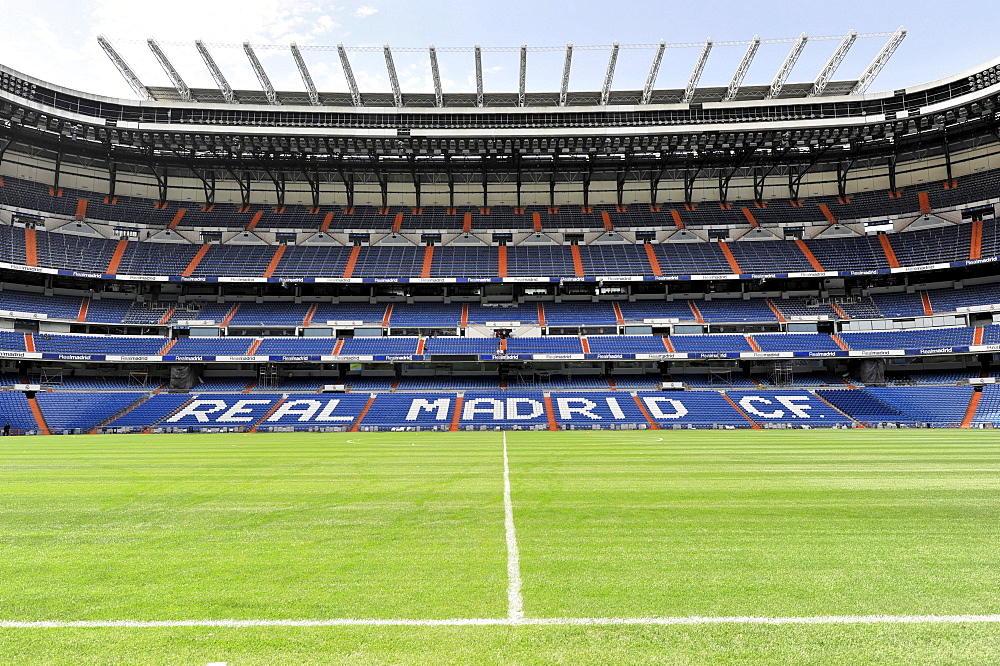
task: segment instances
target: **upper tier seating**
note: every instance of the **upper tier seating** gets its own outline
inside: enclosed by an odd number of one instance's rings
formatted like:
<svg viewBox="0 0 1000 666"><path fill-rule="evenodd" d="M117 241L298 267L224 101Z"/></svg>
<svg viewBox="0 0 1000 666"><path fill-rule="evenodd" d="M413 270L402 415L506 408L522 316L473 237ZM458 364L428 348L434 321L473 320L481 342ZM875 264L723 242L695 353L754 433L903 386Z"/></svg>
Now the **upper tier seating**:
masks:
<svg viewBox="0 0 1000 666"><path fill-rule="evenodd" d="M44 296L40 293L5 290L0 292L0 310L4 310L45 314L50 318L77 320L83 299L75 296Z"/></svg>
<svg viewBox="0 0 1000 666"><path fill-rule="evenodd" d="M340 353L346 355L397 354L404 355L417 354L418 338L412 337L354 337L345 340Z"/></svg>
<svg viewBox="0 0 1000 666"><path fill-rule="evenodd" d="M836 238L826 239L817 239L806 241L807 246L826 271L856 269L860 266L866 269L874 269L889 268L888 262L878 239L873 236Z"/></svg>
<svg viewBox="0 0 1000 666"><path fill-rule="evenodd" d="M831 336L824 334L794 333L746 334L673 335L665 339L654 336L532 336L510 338L504 341L489 337L360 337L338 340L331 337L193 337L177 339L166 354L179 356L200 355L245 356L256 346L255 355L328 355L340 344L339 353L345 355L416 354L422 341L425 354L495 354L504 343L508 354L583 354L585 340L591 354L667 353L671 346L675 352L710 353L755 352L754 342L761 352L840 351L840 347ZM968 327L843 333L838 337L854 350L896 350L915 349L944 351L973 344L975 329ZM116 336L43 333L31 336L36 350L43 353L78 354L159 355L168 345L168 338L153 336ZM0 330L0 350L22 352L27 350L25 334ZM983 327L983 344L1000 344L1000 325Z"/></svg>
<svg viewBox="0 0 1000 666"><path fill-rule="evenodd" d="M525 353L582 353L581 338L573 336L545 336L541 337L509 338L506 342L507 351L512 354Z"/></svg>
<svg viewBox="0 0 1000 666"><path fill-rule="evenodd" d="M85 353L134 355L157 355L167 342L166 338L150 336L111 336L50 334L42 333L33 336L36 351L44 353L54 353L71 355Z"/></svg>
<svg viewBox="0 0 1000 666"><path fill-rule="evenodd" d="M753 338L762 351L836 351L840 348L830 335L802 333L786 333L782 334L755 334Z"/></svg>
<svg viewBox="0 0 1000 666"><path fill-rule="evenodd" d="M310 337L306 338L288 337L280 338L264 338L254 354L261 355L329 355L333 353L337 340L331 337Z"/></svg>
<svg viewBox="0 0 1000 666"><path fill-rule="evenodd" d="M735 335L725 334L723 335L671 335L669 339L676 352L752 352L753 348L743 335Z"/></svg>
<svg viewBox="0 0 1000 666"><path fill-rule="evenodd" d="M588 336L587 340L591 352L598 354L645 353L665 353L667 349L662 338L654 336L626 336Z"/></svg>
<svg viewBox="0 0 1000 666"><path fill-rule="evenodd" d="M394 327L427 327L440 326L457 327L461 323L462 313L462 306L458 304L424 303L415 303L411 304L399 303L392 306L390 325Z"/></svg>
<svg viewBox="0 0 1000 666"><path fill-rule="evenodd" d="M527 303L519 305L506 305L502 304L492 305L483 305L476 303L470 303L468 310L468 324L483 324L487 322L519 322L525 325L539 323L539 308L537 303Z"/></svg>
<svg viewBox="0 0 1000 666"><path fill-rule="evenodd" d="M973 329L964 327L938 329L844 333L840 334L840 338L852 349L860 350L871 349L890 349L933 348L972 345L973 339Z"/></svg>
<svg viewBox="0 0 1000 666"><path fill-rule="evenodd" d="M221 202L207 208L200 203L169 201L161 208L150 199L119 195L109 202L103 193L64 187L54 194L49 185L6 176L0 191L0 205L73 217L79 199L87 199L86 219L126 223L142 222L164 228L180 213L179 229L214 227L231 230L244 229L252 223L261 229L297 229L318 231L328 218L330 230L391 230L399 217L401 231L439 230L460 231L468 214L470 230L532 230L536 217L543 230L562 229L603 230L605 214L615 228L674 227L674 214L687 227L750 226L745 208L760 224L818 222L826 220L820 205L826 205L837 220L867 219L920 213L920 192L926 193L933 208L960 206L995 198L1000 190L1000 174L994 170L957 177L958 186L945 189L940 181L904 188L899 196L889 197L886 191L857 192L842 200L835 196L809 197L794 205L786 199L775 199L758 206L755 202L732 202L724 209L716 203L706 202L687 207L680 204L664 204L655 212L648 205L630 204L621 212L614 206L594 205L592 213L577 206L528 206L516 213L514 208L499 206L482 209L472 206L459 206L452 212L441 206L426 206L416 210L398 205L385 210L360 204L348 210L336 205L323 205L317 213L305 205L287 204L278 212L271 206L254 204L241 212L237 204Z"/></svg>
<svg viewBox="0 0 1000 666"><path fill-rule="evenodd" d="M922 297L926 295L932 314L945 314L976 306L994 306L1000 312L1000 285L992 283L957 289L937 289L924 292L879 294L856 301L846 299L833 303L808 302L801 299L728 298L595 302L586 301L530 302L509 306L468 303L468 324L479 325L489 322L519 322L525 325L539 323L539 307L547 326L615 326L621 312L621 323L641 323L646 320L703 321L707 323L778 322L778 312L787 319L795 317L825 317L831 319L867 319L924 317L927 313ZM272 327L328 326L331 321L381 325L387 318L391 327L456 328L463 322L462 303L393 303L391 312L388 303L337 303L308 301L297 303L286 301L192 302L182 305L170 301L146 302L106 295L102 298L44 294L8 288L0 291L0 310L43 314L48 318L76 322L83 313L85 323L155 325L187 320L201 320L221 324L232 311L228 326Z"/></svg>
<svg viewBox="0 0 1000 666"><path fill-rule="evenodd" d="M53 232L33 230L36 251L29 260L25 228L0 226L0 262L102 274L111 269L118 275L189 276L193 279L221 276L287 279L308 277L399 278L427 278L554 277L647 276L658 273L665 276L746 273L780 273L816 270L796 243L789 241L736 241L723 244L703 242L689 233L690 242L664 242L647 246L630 244L590 245L516 245L503 248L476 246L419 247L415 246L266 245L233 243L202 245L180 242L128 241L118 259L119 240L74 235L71 228ZM929 262L961 261L970 258L971 224L885 235L901 266L921 266ZM824 270L864 270L889 268L889 260L877 236L812 239L804 242ZM998 255L997 227L992 220L983 223L981 258ZM731 252L732 264L724 252Z"/></svg>
<svg viewBox="0 0 1000 666"><path fill-rule="evenodd" d="M424 354L493 354L498 353L500 342L497 338L471 338L452 336L443 336L441 337L430 337L426 339Z"/></svg>
<svg viewBox="0 0 1000 666"><path fill-rule="evenodd" d="M547 325L554 326L594 325L615 326L618 321L612 304L607 302L597 303L574 301L573 302L551 303L543 303L543 311Z"/></svg>
<svg viewBox="0 0 1000 666"><path fill-rule="evenodd" d="M246 355L253 342L253 338L225 337L189 337L178 339L170 351L171 355L183 356L194 355Z"/></svg>
<svg viewBox="0 0 1000 666"><path fill-rule="evenodd" d="M241 302L229 323L230 326L263 326L268 325L291 326L298 326L302 324L311 307L310 303L270 302L259 303L253 302Z"/></svg>

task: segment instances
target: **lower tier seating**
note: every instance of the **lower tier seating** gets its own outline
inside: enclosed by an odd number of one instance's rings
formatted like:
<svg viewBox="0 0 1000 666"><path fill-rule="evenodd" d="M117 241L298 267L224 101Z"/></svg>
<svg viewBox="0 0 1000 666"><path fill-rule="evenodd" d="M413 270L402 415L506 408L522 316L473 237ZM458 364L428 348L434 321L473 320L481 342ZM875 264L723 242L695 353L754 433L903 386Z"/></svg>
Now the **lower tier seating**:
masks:
<svg viewBox="0 0 1000 666"><path fill-rule="evenodd" d="M431 390L417 392L287 393L266 392L244 393L139 394L132 392L68 392L40 393L37 407L53 433L98 430L117 432L224 429L286 430L503 429L767 428L780 427L832 428L882 424L929 425L937 427L956 427L966 419L973 424L1000 424L1000 386L987 387L974 415L971 409L972 387L930 387L802 390L765 388L725 390L655 391L602 390L472 389L463 392ZM4 418L15 431L31 432L38 428L24 393L0 390L0 404Z"/></svg>

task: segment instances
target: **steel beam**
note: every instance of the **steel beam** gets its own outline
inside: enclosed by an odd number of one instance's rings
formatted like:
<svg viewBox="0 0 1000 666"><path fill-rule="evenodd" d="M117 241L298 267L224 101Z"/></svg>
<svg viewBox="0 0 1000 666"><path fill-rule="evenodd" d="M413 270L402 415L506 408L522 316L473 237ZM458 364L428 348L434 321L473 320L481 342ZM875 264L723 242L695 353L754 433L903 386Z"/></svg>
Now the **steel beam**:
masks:
<svg viewBox="0 0 1000 666"><path fill-rule="evenodd" d="M443 107L443 97L441 81L437 56L435 47L432 44L429 48L429 53L432 77L435 95L435 106L439 107Z"/></svg>
<svg viewBox="0 0 1000 666"><path fill-rule="evenodd" d="M141 99L151 101L155 100L148 90L124 59L117 52L104 35L99 35L97 38L98 43L132 89Z"/></svg>
<svg viewBox="0 0 1000 666"><path fill-rule="evenodd" d="M520 48L519 86L518 101L518 107L525 107L526 95L526 72L527 50L527 46L522 44Z"/></svg>
<svg viewBox="0 0 1000 666"><path fill-rule="evenodd" d="M883 48L876 56L859 78L851 94L861 94L865 92L884 67L895 52L907 34L905 27L900 27L890 38Z"/></svg>
<svg viewBox="0 0 1000 666"><path fill-rule="evenodd" d="M275 90L270 80L252 47L249 41L243 43L244 50L257 77L260 84L266 95L269 104L275 105L279 104Z"/></svg>
<svg viewBox="0 0 1000 666"><path fill-rule="evenodd" d="M704 45L695 66L685 90L682 100L685 103L690 102L693 98L702 74L713 46L713 41L709 38Z"/></svg>
<svg viewBox="0 0 1000 666"><path fill-rule="evenodd" d="M653 59L642 94L641 100L641 104L649 104L662 59L666 46L666 42L661 40L659 44Z"/></svg>
<svg viewBox="0 0 1000 666"><path fill-rule="evenodd" d="M316 87L310 74L300 50L295 42L290 43L290 50L308 94L310 103L315 106L320 105L319 96Z"/></svg>
<svg viewBox="0 0 1000 666"><path fill-rule="evenodd" d="M341 63L351 94L354 106L362 106L362 101L358 86L350 63L345 48L341 42L337 48Z"/></svg>
<svg viewBox="0 0 1000 666"><path fill-rule="evenodd" d="M573 47L572 43L567 43L564 65L560 88L559 105L561 106L565 106L567 102L568 89L571 69Z"/></svg>
<svg viewBox="0 0 1000 666"><path fill-rule="evenodd" d="M803 32L795 42L783 63L776 74L768 93L765 95L765 99L772 99L778 96L806 45L809 37Z"/></svg>
<svg viewBox="0 0 1000 666"><path fill-rule="evenodd" d="M401 91L391 51L389 44L385 44L383 48L387 70L394 97L394 105L401 108L403 104Z"/></svg>
<svg viewBox="0 0 1000 666"><path fill-rule="evenodd" d="M822 95L826 87L845 58L848 52L855 42L858 36L856 31L851 30L845 37L837 49L831 56L815 80L813 87L808 96L817 96Z"/></svg>
<svg viewBox="0 0 1000 666"><path fill-rule="evenodd" d="M477 107L484 107L484 94L483 79L482 64L481 47L477 44L474 48L475 71L477 94Z"/></svg>
<svg viewBox="0 0 1000 666"><path fill-rule="evenodd" d="M738 67L733 76L726 93L722 101L731 101L735 99L760 45L761 41L759 37L755 35Z"/></svg>
<svg viewBox="0 0 1000 666"><path fill-rule="evenodd" d="M602 106L607 105L616 65L620 44L616 41L613 43L611 52L602 89L601 102Z"/></svg>
<svg viewBox="0 0 1000 666"><path fill-rule="evenodd" d="M183 80L166 55L159 46L155 39L149 37L147 44L182 99L187 102L194 101L190 89Z"/></svg>
<svg viewBox="0 0 1000 666"><path fill-rule="evenodd" d="M195 46L209 70L219 89L227 103L234 104L238 103L231 87L205 45L201 39L195 41Z"/></svg>

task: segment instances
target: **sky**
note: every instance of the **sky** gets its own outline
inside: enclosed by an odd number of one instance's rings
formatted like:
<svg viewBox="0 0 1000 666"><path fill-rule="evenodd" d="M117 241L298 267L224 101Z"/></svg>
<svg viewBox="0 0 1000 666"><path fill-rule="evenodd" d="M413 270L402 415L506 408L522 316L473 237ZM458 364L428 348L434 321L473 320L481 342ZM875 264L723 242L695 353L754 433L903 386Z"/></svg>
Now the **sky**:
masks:
<svg viewBox="0 0 1000 666"><path fill-rule="evenodd" d="M890 33L905 25L908 37L868 92L891 90L936 80L1000 57L1000 13L994 1L962 0L957 5L921 0L796 0L725 2L717 0L533 0L172 0L160 4L135 0L35 0L0 0L0 22L6 30L0 45L0 63L43 80L90 93L135 99L135 95L95 41L98 34L105 34L148 86L168 86L169 81L144 42L154 36L190 87L215 87L193 44L195 39L205 40L230 83L235 89L260 89L240 44L250 40L277 90L305 90L286 45L297 42L320 91L344 91L348 88L335 50L319 47L377 47L348 52L361 93L390 91L381 45L391 43L403 94L433 91L427 47L518 47L557 47L551 50L528 53L528 91L558 91L566 43L575 44L570 91L600 90L611 50L582 48L621 43L613 89L642 89L655 49L624 46L699 43L710 37L717 42L795 38L803 32L812 37L845 35L851 28L860 33ZM517 90L518 53L486 51L482 56L486 92L509 92ZM476 90L472 52L440 52L439 59L444 92L471 92ZM655 87L684 87L700 51L697 47L667 49ZM726 86L747 47L715 46L700 84ZM788 81L812 81L839 43L836 39L809 41ZM791 43L762 44L744 85L769 83L790 49ZM856 78L888 38L859 39L835 78Z"/></svg>

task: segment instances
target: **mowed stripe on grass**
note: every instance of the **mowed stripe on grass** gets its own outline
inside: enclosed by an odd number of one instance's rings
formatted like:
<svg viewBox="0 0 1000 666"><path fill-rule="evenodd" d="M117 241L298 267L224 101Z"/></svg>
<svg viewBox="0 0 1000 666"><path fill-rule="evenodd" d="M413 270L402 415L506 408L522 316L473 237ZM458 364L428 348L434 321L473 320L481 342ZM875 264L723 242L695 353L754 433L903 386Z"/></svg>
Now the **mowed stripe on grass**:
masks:
<svg viewBox="0 0 1000 666"><path fill-rule="evenodd" d="M0 520L4 526L0 550L0 607L6 620L63 620L333 617L471 617L505 615L506 564L502 499L502 463L497 442L459 433L454 439L354 434L364 445L347 444L348 435L222 435L29 438L6 440L0 456Z"/></svg>
<svg viewBox="0 0 1000 666"><path fill-rule="evenodd" d="M646 442L635 433L509 434L510 463L514 472L526 617L814 617L835 616L991 615L1000 611L996 593L1000 586L1000 503L1000 438L990 432L928 431L866 431L665 432L663 442Z"/></svg>

